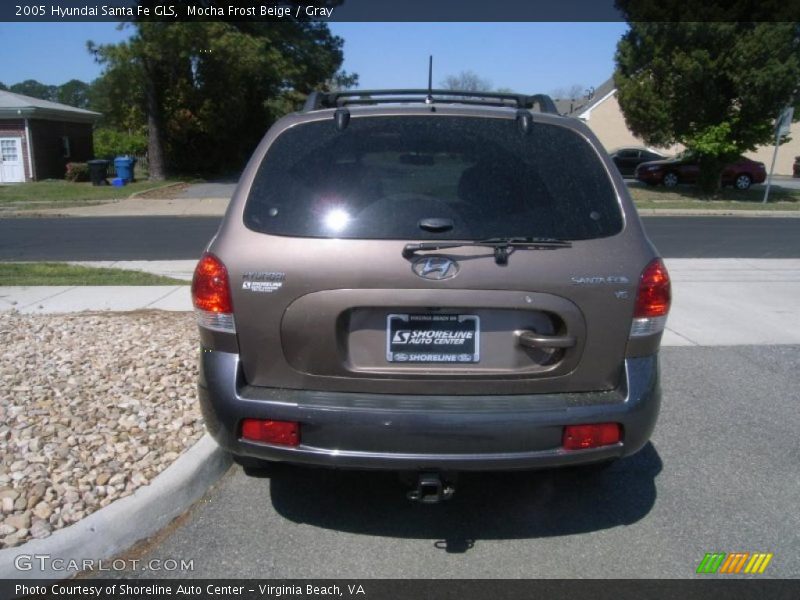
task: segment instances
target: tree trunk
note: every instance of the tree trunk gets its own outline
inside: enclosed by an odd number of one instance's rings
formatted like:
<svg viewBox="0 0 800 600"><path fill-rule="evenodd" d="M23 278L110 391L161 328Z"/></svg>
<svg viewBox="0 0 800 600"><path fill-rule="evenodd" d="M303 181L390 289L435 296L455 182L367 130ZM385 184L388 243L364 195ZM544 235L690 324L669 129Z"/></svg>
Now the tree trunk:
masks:
<svg viewBox="0 0 800 600"><path fill-rule="evenodd" d="M150 181L163 181L166 177L166 168L163 144L162 113L157 88L154 65L148 64L145 69L146 77L146 99L147 109L149 177Z"/></svg>
<svg viewBox="0 0 800 600"><path fill-rule="evenodd" d="M706 157L699 160L698 165L700 170L698 178L698 184L703 195L711 197L717 196L721 189L721 176L727 161L714 157Z"/></svg>

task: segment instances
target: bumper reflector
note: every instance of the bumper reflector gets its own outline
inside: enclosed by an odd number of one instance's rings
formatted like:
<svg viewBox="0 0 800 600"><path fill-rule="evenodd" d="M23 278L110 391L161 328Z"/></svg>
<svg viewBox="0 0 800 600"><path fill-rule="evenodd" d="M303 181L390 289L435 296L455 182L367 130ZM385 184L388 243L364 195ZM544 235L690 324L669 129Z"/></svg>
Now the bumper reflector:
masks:
<svg viewBox="0 0 800 600"><path fill-rule="evenodd" d="M298 446L300 442L300 432L299 423L287 421L280 421L265 419L244 419L242 422L242 438L246 440L264 443L287 446Z"/></svg>
<svg viewBox="0 0 800 600"><path fill-rule="evenodd" d="M599 424L571 425L565 427L562 444L565 450L576 450L587 449L616 444L621 441L621 426L617 423L603 423Z"/></svg>

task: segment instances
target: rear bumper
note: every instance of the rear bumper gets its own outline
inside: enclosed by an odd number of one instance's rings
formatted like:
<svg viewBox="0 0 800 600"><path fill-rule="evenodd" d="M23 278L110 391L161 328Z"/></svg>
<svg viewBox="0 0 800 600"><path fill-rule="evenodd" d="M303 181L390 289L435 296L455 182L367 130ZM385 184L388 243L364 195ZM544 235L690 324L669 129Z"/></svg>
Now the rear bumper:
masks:
<svg viewBox="0 0 800 600"><path fill-rule="evenodd" d="M237 354L207 351L200 353L199 399L209 432L221 446L234 454L278 461L347 468L403 470L499 470L541 468L596 462L633 454L647 442L654 427L660 405L658 355L625 360L625 372L619 388L609 392L499 396L419 396L308 391L250 387L243 380ZM243 418L265 418L301 422L301 444L295 449L240 440L240 423ZM623 442L602 448L567 452L560 445L565 424L615 422L623 424Z"/></svg>

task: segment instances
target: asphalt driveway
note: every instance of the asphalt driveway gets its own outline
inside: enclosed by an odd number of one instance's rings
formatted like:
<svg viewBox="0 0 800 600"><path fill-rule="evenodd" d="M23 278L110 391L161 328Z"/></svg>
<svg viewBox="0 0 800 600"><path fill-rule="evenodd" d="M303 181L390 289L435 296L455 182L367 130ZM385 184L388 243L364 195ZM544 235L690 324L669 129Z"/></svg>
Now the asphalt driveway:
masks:
<svg viewBox="0 0 800 600"><path fill-rule="evenodd" d="M705 552L774 552L766 576L800 577L800 479L796 476L800 455L796 434L800 421L797 371L800 366L800 346L728 348L666 348L662 352L664 398L661 417L652 441L638 454L595 476L573 471L506 474L475 474L462 476L456 496L449 503L433 506L414 505L404 498L405 488L393 474L344 472L291 467L274 467L269 475L247 476L238 465L177 526L143 552L143 558L194 559L194 572L159 573L170 577L465 578L609 577L692 578Z"/></svg>

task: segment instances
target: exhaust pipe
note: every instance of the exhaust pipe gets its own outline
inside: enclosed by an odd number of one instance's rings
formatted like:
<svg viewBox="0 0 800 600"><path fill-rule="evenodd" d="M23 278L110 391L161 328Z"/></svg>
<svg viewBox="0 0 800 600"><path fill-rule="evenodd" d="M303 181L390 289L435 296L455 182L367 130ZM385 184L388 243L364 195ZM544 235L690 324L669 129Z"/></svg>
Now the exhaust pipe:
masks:
<svg viewBox="0 0 800 600"><path fill-rule="evenodd" d="M419 502L425 504L435 504L451 498L455 491L455 482L453 477L446 482L439 473L419 473L417 477L416 487L407 493L407 498L412 501Z"/></svg>

